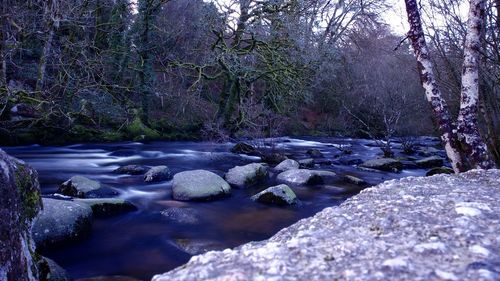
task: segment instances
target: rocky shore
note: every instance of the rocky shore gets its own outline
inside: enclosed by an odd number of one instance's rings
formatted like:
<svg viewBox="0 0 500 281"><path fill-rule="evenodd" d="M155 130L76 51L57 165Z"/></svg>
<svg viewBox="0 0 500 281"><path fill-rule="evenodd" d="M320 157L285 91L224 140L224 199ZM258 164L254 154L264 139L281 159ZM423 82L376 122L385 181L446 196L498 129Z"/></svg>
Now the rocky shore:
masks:
<svg viewBox="0 0 500 281"><path fill-rule="evenodd" d="M327 208L314 216L303 220L279 232L269 240L249 243L231 250L213 251L194 257L185 265L166 273L154 276L153 281L172 280L500 280L500 192L500 170L479 171L475 170L459 175L438 175L430 177L413 177L389 181L365 190L336 207Z"/></svg>

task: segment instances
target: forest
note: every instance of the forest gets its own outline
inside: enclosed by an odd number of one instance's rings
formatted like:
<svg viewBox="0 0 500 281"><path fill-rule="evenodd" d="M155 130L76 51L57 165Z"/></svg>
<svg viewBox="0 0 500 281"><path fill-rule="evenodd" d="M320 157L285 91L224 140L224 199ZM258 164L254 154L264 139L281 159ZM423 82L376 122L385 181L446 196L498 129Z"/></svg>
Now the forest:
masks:
<svg viewBox="0 0 500 281"><path fill-rule="evenodd" d="M424 97L409 39L384 17L393 4L389 1L325 1L278 0L268 1L236 0L229 1L173 0L145 0L27 1L3 0L2 5L0 48L1 69L0 76L0 135L2 144L33 143L57 143L152 139L199 139L224 140L241 137L267 137L285 135L319 135L350 136L380 139L436 134L431 111ZM454 0L433 0L420 6L426 37L440 88L453 116L459 110L464 42L466 34L467 2ZM481 132L498 160L499 112L499 14L498 1L486 1L485 27L481 43L480 109L479 120Z"/></svg>
<svg viewBox="0 0 500 281"><path fill-rule="evenodd" d="M500 280L500 208L500 0L0 0L0 281L282 280Z"/></svg>

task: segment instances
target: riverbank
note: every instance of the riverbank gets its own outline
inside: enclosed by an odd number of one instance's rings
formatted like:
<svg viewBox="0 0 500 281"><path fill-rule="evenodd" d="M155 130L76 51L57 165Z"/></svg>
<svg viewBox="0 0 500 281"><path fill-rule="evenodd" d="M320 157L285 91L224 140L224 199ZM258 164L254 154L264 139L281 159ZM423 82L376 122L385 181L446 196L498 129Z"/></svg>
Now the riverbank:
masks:
<svg viewBox="0 0 500 281"><path fill-rule="evenodd" d="M329 207L312 217L304 219L293 225L282 230L268 240L248 243L232 250L214 251L194 257L185 265L164 274L155 276L154 280L338 280L500 280L500 240L497 235L500 231L500 170L479 171L475 170L459 175L438 175L431 177L411 177L398 180L391 180L365 190L336 207Z"/></svg>

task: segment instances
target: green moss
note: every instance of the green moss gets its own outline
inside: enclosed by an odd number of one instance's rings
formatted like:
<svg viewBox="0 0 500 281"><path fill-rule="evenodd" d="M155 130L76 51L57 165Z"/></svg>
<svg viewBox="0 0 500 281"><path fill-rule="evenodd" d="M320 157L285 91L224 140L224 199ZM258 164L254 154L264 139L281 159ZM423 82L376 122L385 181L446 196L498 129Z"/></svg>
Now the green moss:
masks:
<svg viewBox="0 0 500 281"><path fill-rule="evenodd" d="M135 139L133 140L154 139L159 139L161 136L157 131L152 129L148 127L143 123L139 117L135 117L132 123L127 127L127 131L130 136L131 137Z"/></svg>
<svg viewBox="0 0 500 281"><path fill-rule="evenodd" d="M18 164L15 173L15 182L21 196L22 204L21 222L24 223L27 229L33 218L37 215L41 205L41 199L39 191L35 188L33 186L34 181L30 172L28 168L22 164Z"/></svg>
<svg viewBox="0 0 500 281"><path fill-rule="evenodd" d="M101 133L101 138L103 141L110 142L114 142L122 140L125 138L124 134L120 132L105 131Z"/></svg>

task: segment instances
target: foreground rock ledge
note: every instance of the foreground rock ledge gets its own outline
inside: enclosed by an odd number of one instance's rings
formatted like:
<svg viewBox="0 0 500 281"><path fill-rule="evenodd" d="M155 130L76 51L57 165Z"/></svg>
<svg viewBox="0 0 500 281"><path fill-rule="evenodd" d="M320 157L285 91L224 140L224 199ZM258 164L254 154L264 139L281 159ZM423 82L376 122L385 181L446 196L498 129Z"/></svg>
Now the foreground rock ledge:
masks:
<svg viewBox="0 0 500 281"><path fill-rule="evenodd" d="M185 265L164 274L155 276L153 280L387 280L500 280L500 170L480 171L476 170L459 175L440 175L418 178L414 177L389 181L363 191L337 207L327 208L310 218L304 219L278 233L267 241L249 243L232 250L214 251L194 257Z"/></svg>

